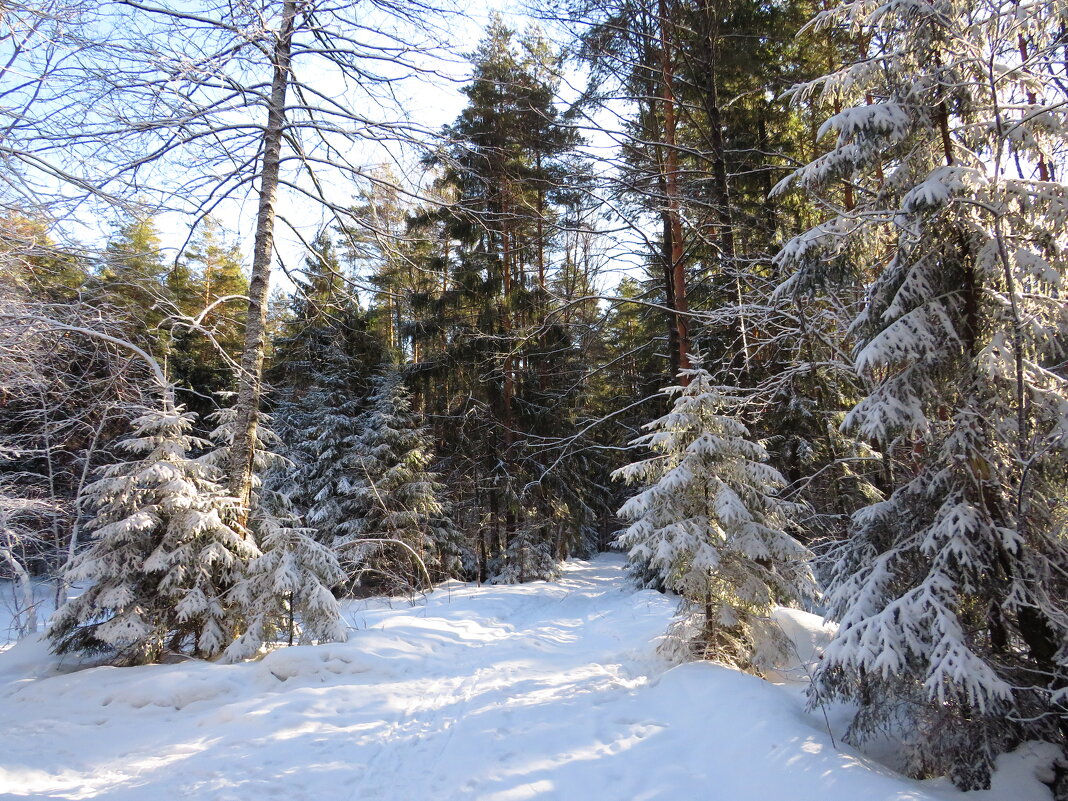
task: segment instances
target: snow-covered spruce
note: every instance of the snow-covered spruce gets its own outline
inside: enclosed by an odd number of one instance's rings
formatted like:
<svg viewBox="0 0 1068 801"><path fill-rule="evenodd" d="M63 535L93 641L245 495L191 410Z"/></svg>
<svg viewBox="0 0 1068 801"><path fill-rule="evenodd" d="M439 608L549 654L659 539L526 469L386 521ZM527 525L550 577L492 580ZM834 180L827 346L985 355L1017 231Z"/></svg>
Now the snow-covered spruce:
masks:
<svg viewBox="0 0 1068 801"><path fill-rule="evenodd" d="M1068 240L1068 185L1058 179L1068 132L1056 53L1063 34L1050 4L953 0L924 5L856 0L819 13L812 26L850 29L871 45L862 60L793 91L799 97L828 96L847 106L822 127L837 134L831 150L784 181L823 192L833 203L838 178L854 183L855 204L786 245L778 262L794 270L791 289L825 279L827 265L845 251L860 255L858 273L875 275L866 309L854 324L863 341L855 362L874 390L851 411L845 425L880 445L893 472L889 497L854 514L851 538L837 547L827 609L841 625L817 672L815 691L859 703L850 736L856 739L895 723L909 746L907 769L916 775L947 773L964 789L985 787L996 756L1028 737L1068 744L1068 543L1063 535L1068 408L1064 364L1068 318L1063 300Z"/></svg>
<svg viewBox="0 0 1068 801"><path fill-rule="evenodd" d="M121 664L139 664L158 660L166 652L185 652L208 658L219 654L233 639L241 620L226 595L258 552L252 538L234 524L235 500L224 495L213 469L190 458L190 451L208 444L189 435L194 417L178 408L145 411L134 423L133 434L121 444L130 459L104 468L103 476L86 489L93 516L87 527L94 539L90 546L76 561L69 579L89 583L87 590L58 609L47 630L56 652L109 653Z"/></svg>
<svg viewBox="0 0 1068 801"><path fill-rule="evenodd" d="M355 472L355 480L344 491L344 505L352 512L338 525L335 545L344 567L357 586L394 592L458 574L460 567L460 536L451 523L442 500L443 487L429 469L432 459L429 436L411 402L400 372L391 369L375 379L367 410L359 419L359 433L345 459Z"/></svg>
<svg viewBox="0 0 1068 801"><path fill-rule="evenodd" d="M634 440L631 445L651 449L655 455L617 470L614 477L644 486L618 512L630 523L616 542L627 550L635 571L654 578L683 597L683 631L696 627L697 646L705 656L746 669L761 671L778 655L768 652L757 653L757 645L778 640L768 616L773 605L812 597L816 592L809 565L809 551L785 530L794 508L777 496L785 480L765 462L767 454L761 445L748 439L747 428L722 412L740 405L740 399L729 389L715 385L696 359L694 368L680 371L681 386L668 387L662 392L675 398L670 411L645 427L651 432Z"/></svg>
<svg viewBox="0 0 1068 801"><path fill-rule="evenodd" d="M343 583L344 575L332 550L315 541L315 531L303 526L285 494L270 489L265 485L286 483L283 477L294 465L273 449L281 446L281 440L272 428L270 415L261 414L254 445L251 507L249 525L261 552L249 565L243 577L234 586L226 598L241 612L244 631L225 651L225 658L231 662L255 656L264 645L282 641L288 644L346 640L347 635L332 588ZM233 407L223 407L212 415L216 426L211 435L216 447L201 458L202 462L224 468L229 465L236 415Z"/></svg>
<svg viewBox="0 0 1068 801"><path fill-rule="evenodd" d="M525 510L517 529L499 555L490 562L490 584L510 584L536 580L553 580L559 575L561 567L556 550L557 537L553 532L554 520L539 515L537 509Z"/></svg>
<svg viewBox="0 0 1068 801"><path fill-rule="evenodd" d="M252 561L245 576L235 585L230 596L234 603L245 612L245 632L226 649L225 658L234 662L256 655L264 644L282 641L288 645L321 642L345 642L347 631L341 619L340 608L330 589L343 583L345 577L333 550L315 541L313 530L302 526L283 498L274 493L259 491L250 522L259 542L261 555Z"/></svg>
<svg viewBox="0 0 1068 801"><path fill-rule="evenodd" d="M309 526L315 530L317 540L328 547L333 547L345 522L359 515L361 511L351 498L351 489L359 480L358 466L353 457L363 408L349 380L350 360L336 347L330 347L311 387L298 399L287 402L282 417L287 421L283 436L288 446L284 454L295 464L283 481L272 487L287 496Z"/></svg>
<svg viewBox="0 0 1068 801"><path fill-rule="evenodd" d="M273 469L285 470L292 467L291 463L280 454L283 444L280 436L274 431L272 415L261 412L258 417L253 453L253 469L252 484L254 492L262 486L264 474ZM231 450L237 427L237 417L236 408L232 406L221 406L206 418L215 426L208 435L212 447L199 458L200 462L223 474L231 467ZM237 393L216 393L221 400L231 400Z"/></svg>

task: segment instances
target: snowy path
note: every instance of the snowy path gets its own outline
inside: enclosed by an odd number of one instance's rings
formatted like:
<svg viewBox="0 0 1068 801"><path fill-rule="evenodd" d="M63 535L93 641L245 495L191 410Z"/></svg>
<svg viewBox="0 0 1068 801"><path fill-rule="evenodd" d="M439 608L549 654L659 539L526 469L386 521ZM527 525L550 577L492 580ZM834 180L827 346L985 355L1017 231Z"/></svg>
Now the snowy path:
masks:
<svg viewBox="0 0 1068 801"><path fill-rule="evenodd" d="M198 663L126 669L102 667L59 676L40 643L24 643L0 655L0 798L237 801L414 801L464 799L483 801L705 801L920 801L938 798L1019 801L1049 797L1030 777L1013 776L1011 797L1000 791L963 795L943 786L907 781L847 752L836 751L796 701L796 693L711 665L688 665L666 672L653 650L673 611L673 602L657 593L628 590L619 557L602 557L591 563L571 563L560 583L478 588L454 583L417 607L352 605L349 612L358 627L347 644L283 649L256 663L232 666Z"/></svg>

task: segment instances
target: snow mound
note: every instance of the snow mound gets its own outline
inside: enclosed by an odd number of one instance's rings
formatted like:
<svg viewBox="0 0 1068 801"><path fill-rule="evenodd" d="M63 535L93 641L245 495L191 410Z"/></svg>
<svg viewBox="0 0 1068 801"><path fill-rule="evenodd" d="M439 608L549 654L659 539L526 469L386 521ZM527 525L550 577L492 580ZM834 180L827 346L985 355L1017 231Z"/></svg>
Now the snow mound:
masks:
<svg viewBox="0 0 1068 801"><path fill-rule="evenodd" d="M820 616L797 609L785 607L776 607L772 613L772 618L790 643L789 651L786 656L786 663L776 670L770 672L768 678L773 681L784 682L807 683L826 646L830 641L836 630L836 625L827 622Z"/></svg>
<svg viewBox="0 0 1068 801"><path fill-rule="evenodd" d="M333 677L351 676L368 673L377 669L380 676L388 673L388 662L384 660L375 660L346 648L338 647L330 644L319 646L298 646L277 650L266 655L258 666L260 671L269 675L281 683L295 678L304 683L317 681L324 682Z"/></svg>
<svg viewBox="0 0 1068 801"><path fill-rule="evenodd" d="M8 681L15 681L43 678L57 673L62 660L50 653L49 644L43 636L35 635L5 646L0 646L0 683L6 685Z"/></svg>
<svg viewBox="0 0 1068 801"><path fill-rule="evenodd" d="M151 705L178 710L199 702L206 702L227 697L236 691L240 677L235 675L208 673L191 668L169 670L165 676L152 675L151 668L139 669L140 674L134 681L123 681L123 675L116 676L120 684L100 699L101 706L123 705L138 709ZM124 675L127 671L115 668L100 668L100 670L118 670Z"/></svg>

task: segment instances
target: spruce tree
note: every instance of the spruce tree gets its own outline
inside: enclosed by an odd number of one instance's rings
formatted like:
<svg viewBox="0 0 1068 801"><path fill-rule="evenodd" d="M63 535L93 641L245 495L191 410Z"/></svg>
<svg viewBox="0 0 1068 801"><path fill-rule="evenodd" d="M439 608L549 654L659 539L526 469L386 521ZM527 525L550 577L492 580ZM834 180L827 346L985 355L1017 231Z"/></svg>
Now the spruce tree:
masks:
<svg viewBox="0 0 1068 801"><path fill-rule="evenodd" d="M291 315L285 322L275 345L270 376L284 401L296 400L319 378L326 358L334 360L333 370L344 366L345 374L353 380L354 389L360 395L366 390L368 375L382 360L382 348L370 332L367 319L345 273L328 231L324 229L313 240L290 304ZM338 362L339 358L349 361L346 366Z"/></svg>
<svg viewBox="0 0 1068 801"><path fill-rule="evenodd" d="M442 498L443 486L429 469L432 459L428 433L415 412L399 371L390 370L375 379L367 410L359 420L359 433L349 456L356 470L356 481L346 493L345 505L353 511L339 527L341 534L334 546L346 553L342 562L361 585L394 591L459 574L463 556L457 532Z"/></svg>
<svg viewBox="0 0 1068 801"><path fill-rule="evenodd" d="M852 105L831 116L822 128L837 135L828 152L796 172L788 182L827 194L840 178L854 186L855 204L789 243L778 258L796 271L791 290L823 281L841 253L853 252L862 271L874 274L866 307L853 325L862 338L855 364L871 389L846 417L846 427L881 447L890 475L890 496L855 513L849 538L835 550L827 612L840 626L819 667L815 687L824 696L845 698L859 706L849 736L857 740L896 724L907 746L907 769L916 775L947 774L963 789L985 787L997 755L1028 738L1068 744L1068 552L1060 507L1065 492L1067 384L1063 367L1067 320L1063 298L1065 270L1064 184L1054 172L1066 143L1056 53L1064 35L1050 4L952 0L932 5L875 5L857 0L826 10L812 23L816 28L847 27L872 44L862 59L794 91L800 99L819 93Z"/></svg>
<svg viewBox="0 0 1068 801"><path fill-rule="evenodd" d="M304 527L283 496L261 488L255 495L255 507L250 517L250 524L256 533L261 554L250 562L245 575L235 586L231 594L232 601L243 610L245 631L225 650L226 660L236 661L254 656L263 645L282 640L288 645L330 641L343 642L348 638L338 603L330 589L344 582L345 577L334 551L315 540L315 529Z"/></svg>
<svg viewBox="0 0 1068 801"><path fill-rule="evenodd" d="M327 231L318 235L305 262L305 276L292 303L293 313L279 341L271 374L279 387L275 408L278 431L285 444L283 455L295 465L284 478L271 486L285 495L308 526L316 530L316 540L331 548L342 523L357 512L344 495L359 479L349 454L352 450L370 381L368 376L382 360L382 346L369 334L366 316L347 287L342 268Z"/></svg>
<svg viewBox="0 0 1068 801"><path fill-rule="evenodd" d="M715 385L695 354L697 365L678 374L682 385L665 388L662 393L675 399L669 412L644 427L651 432L635 439L631 446L651 449L653 455L617 470L614 477L642 487L618 512L629 523L616 542L627 550L635 570L683 596L684 630L696 621L697 649L705 655L725 663L757 671L767 666L773 655L757 649L775 638L775 627L767 624L772 605L809 599L816 593L809 566L810 554L787 530L794 508L777 496L785 481L766 461L767 454L762 445L749 439L746 427L723 412L737 408L743 400L734 391Z"/></svg>
<svg viewBox="0 0 1068 801"><path fill-rule="evenodd" d="M351 490L362 480L354 457L360 417L364 410L362 400L355 390L351 362L340 349L327 343L314 383L298 400L284 404L283 413L286 418L286 455L296 466L281 489L290 497L308 525L317 530L316 539L331 548L343 536L346 525L362 511L351 497Z"/></svg>
<svg viewBox="0 0 1068 801"><path fill-rule="evenodd" d="M286 486L293 464L275 451L282 443L271 427L271 416L263 414L257 429L249 525L260 551L228 595L228 601L241 613L244 632L224 651L226 660L236 661L254 656L263 646L281 640L292 646L293 642L344 641L347 635L331 588L342 584L344 577L333 550L315 541L315 530L303 525L286 494L271 488ZM230 463L230 451L236 428L236 409L224 406L213 415L216 426L211 435L215 448L201 458L201 462L223 469Z"/></svg>
<svg viewBox="0 0 1068 801"><path fill-rule="evenodd" d="M217 656L232 640L242 621L227 595L258 551L248 532L235 526L236 502L222 493L217 472L189 456L191 451L208 444L189 435L193 416L169 405L162 410L148 410L135 420L133 434L121 443L128 459L102 469L103 476L86 489L93 515L86 528L95 538L89 548L78 557L69 578L91 585L57 611L48 632L56 652L111 653L119 664L140 664L159 660L166 652L184 652L203 657Z"/></svg>
<svg viewBox="0 0 1068 801"><path fill-rule="evenodd" d="M211 447L197 459L219 474L223 474L230 464L231 455L230 450L236 433L237 421L237 412L231 404L219 407L209 415L209 421L213 426L210 432L208 442ZM257 490L262 486L263 476L272 470L282 471L291 466L279 452L282 447L282 440L273 427L273 415L261 413L254 447L253 476L253 489ZM225 402L233 400L235 393L230 392L219 392L216 397Z"/></svg>
<svg viewBox="0 0 1068 801"><path fill-rule="evenodd" d="M199 226L181 261L177 261L171 269L168 282L171 301L182 316L199 320L199 329L176 320L172 326L173 345L169 360L171 375L180 388L180 396L187 406L205 416L209 413L209 403L204 396L233 389L236 360L241 352L247 302L241 301L249 289L238 246L227 241L226 232L218 220L209 216Z"/></svg>

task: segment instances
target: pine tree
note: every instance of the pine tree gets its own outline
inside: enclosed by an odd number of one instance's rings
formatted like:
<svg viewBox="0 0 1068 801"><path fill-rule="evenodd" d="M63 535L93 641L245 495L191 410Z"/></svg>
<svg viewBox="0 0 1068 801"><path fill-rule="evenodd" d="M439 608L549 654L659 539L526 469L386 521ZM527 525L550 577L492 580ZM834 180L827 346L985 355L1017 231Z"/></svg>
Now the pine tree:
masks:
<svg viewBox="0 0 1068 801"><path fill-rule="evenodd" d="M399 186L402 182L388 166L380 166L373 171L369 187L360 192L359 201L349 212L355 222L338 226L339 244L343 259L354 275L360 275L374 291L368 300L369 322L392 360L402 362L415 355L408 340L411 332L405 325L413 316L409 307L412 294L436 286L436 276L427 273L417 261L420 240L405 235L406 209Z"/></svg>
<svg viewBox="0 0 1068 801"><path fill-rule="evenodd" d="M207 217L203 222L185 253L187 261L197 278L201 292L200 308L205 308L220 298L235 295L245 295L248 290L248 279L243 271L241 254L238 245L228 241L221 222L213 217ZM226 320L225 339L237 340L235 319ZM243 317L243 308L236 317ZM238 347L235 340L233 346Z"/></svg>
<svg viewBox="0 0 1068 801"><path fill-rule="evenodd" d="M463 560L458 533L448 516L448 508L442 501L443 486L429 469L432 459L428 434L414 410L400 373L393 369L376 378L366 411L359 420L359 434L349 455L356 469L357 480L346 493L346 507L354 511L339 527L340 534L335 547L345 552L344 564L361 585L394 591L459 574Z"/></svg>
<svg viewBox="0 0 1068 801"><path fill-rule="evenodd" d="M91 586L56 612L48 629L56 652L112 653L121 664L140 664L159 660L166 652L189 652L202 657L216 657L232 640L241 622L227 595L258 551L248 532L234 526L235 501L222 493L215 470L189 457L190 451L208 444L189 435L193 416L174 407L144 412L135 422L132 435L122 443L129 459L104 468L102 477L85 490L94 514L87 528L95 536L91 546L76 560L70 579L89 582Z"/></svg>
<svg viewBox="0 0 1068 801"><path fill-rule="evenodd" d="M170 295L167 283L168 271L163 261L159 231L151 217L132 217L122 224L108 243L101 260L96 291L99 301L108 306L108 316L122 321L129 341L152 348L157 355L165 354L169 348L169 336L157 328L167 314L166 303Z"/></svg>
<svg viewBox="0 0 1068 801"><path fill-rule="evenodd" d="M11 210L0 212L0 291L8 297L24 296L53 303L73 301L84 286L88 276L85 263L77 254L58 245L49 234L49 226L44 219Z"/></svg>
<svg viewBox="0 0 1068 801"><path fill-rule="evenodd" d="M184 317L199 319L199 328L193 328L178 321L172 324L173 346L168 364L174 381L182 387L191 390L180 395L187 406L205 416L209 413L209 404L203 396L233 390L236 361L242 349L246 304L242 299L248 292L248 280L244 272L239 247L226 241L226 233L218 219L208 217L202 223L184 254L185 258L171 268L168 280L169 293L177 312ZM232 299L219 302L223 297Z"/></svg>
<svg viewBox="0 0 1068 801"><path fill-rule="evenodd" d="M774 628L764 625L773 605L811 598L815 591L807 549L786 531L794 508L777 496L785 480L765 462L767 455L762 445L749 439L746 427L722 412L739 407L743 399L730 390L713 384L710 374L698 364L678 374L683 386L667 387L662 393L675 399L670 411L645 427L651 432L633 440L632 446L652 449L654 455L619 469L614 477L643 486L618 512L630 523L617 539L637 571L651 576L682 597L686 615L697 620L700 649L713 659L748 669L766 668L770 655L756 652L770 637L774 641Z"/></svg>
<svg viewBox="0 0 1068 801"><path fill-rule="evenodd" d="M435 432L450 456L444 468L457 501L457 517L477 547L480 577L550 575L544 570L510 563L534 550L557 558L561 537L552 507L562 496L536 490L551 460L543 447L545 430L571 423L581 377L570 373L575 341L550 314L553 263L568 265L559 248L563 214L575 203L577 170L569 157L578 139L554 100L556 84L552 47L536 29L519 37L495 14L472 59L472 80L463 90L469 103L443 134L448 143L432 162L443 167L442 194L452 201L438 212L446 242L434 263L444 280L429 302L413 298L412 308L423 315L412 343L424 355L415 377L427 386L422 395L446 423ZM569 510L576 523L586 515L580 503ZM573 484L582 487L588 479L575 473Z"/></svg>
<svg viewBox="0 0 1068 801"><path fill-rule="evenodd" d="M827 611L841 625L818 670L815 687L823 696L842 697L859 705L849 736L858 740L893 723L903 728L909 770L917 775L948 774L962 789L985 787L996 756L1028 737L1068 744L1068 581L1068 555L1060 503L1065 491L1067 388L1063 359L1068 321L1064 305L1066 185L1054 176L1067 141L1057 58L1064 34L1051 4L978 3L951 0L932 5L878 4L857 0L820 13L813 27L846 26L872 44L860 61L796 90L797 97L837 95L853 103L823 124L838 135L829 151L795 173L789 182L825 192L840 178L858 187L855 204L789 243L779 259L797 271L791 286L801 287L827 279L826 266L850 249L875 276L864 311L853 325L863 339L855 363L872 388L845 419L847 428L878 444L893 472L890 497L853 515L851 537L836 550Z"/></svg>

